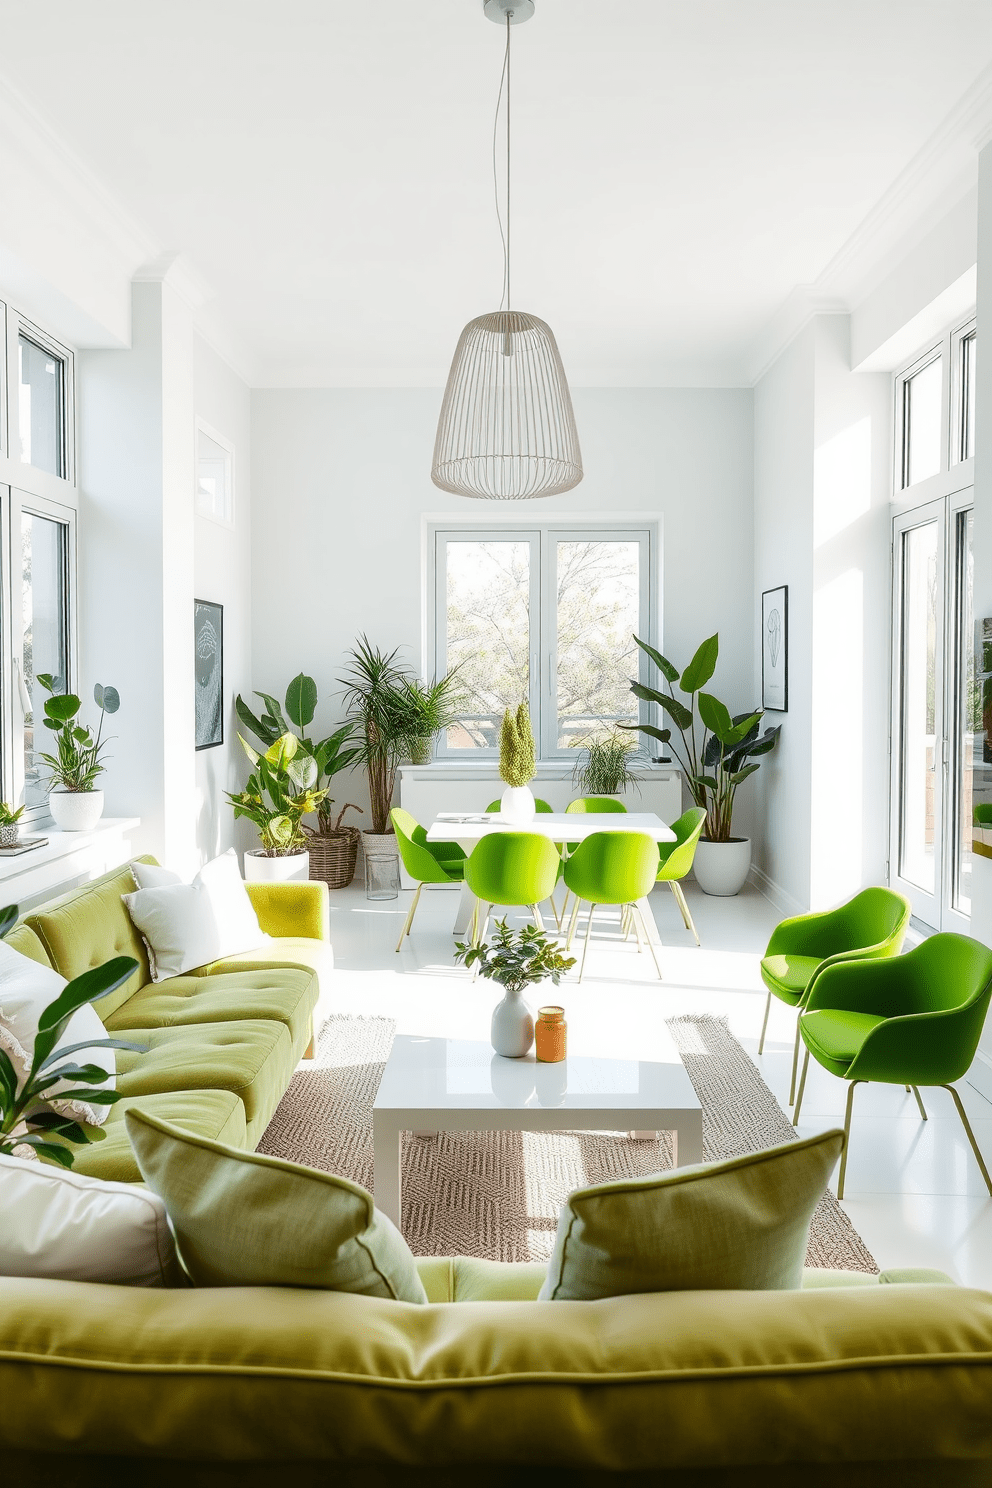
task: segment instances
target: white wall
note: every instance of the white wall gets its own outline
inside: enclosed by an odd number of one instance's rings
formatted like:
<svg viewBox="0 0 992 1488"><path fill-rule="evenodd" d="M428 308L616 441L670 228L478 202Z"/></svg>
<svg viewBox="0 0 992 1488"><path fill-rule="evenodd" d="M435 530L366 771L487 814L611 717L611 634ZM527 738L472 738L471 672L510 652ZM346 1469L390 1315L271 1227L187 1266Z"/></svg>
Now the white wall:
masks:
<svg viewBox="0 0 992 1488"><path fill-rule="evenodd" d="M976 445L974 501L974 616L979 620L992 614L992 366L987 358L979 362L976 401ZM980 337L990 318L986 312L992 301L992 146L987 146L979 156L978 245L978 323ZM975 855L973 862L972 934L992 946L992 861ZM983 1045L992 1057L992 1027L988 1026ZM990 1074L989 1092L992 1097L992 1078Z"/></svg>
<svg viewBox="0 0 992 1488"><path fill-rule="evenodd" d="M664 523L664 647L674 660L684 663L699 640L719 629L723 651L713 687L734 711L753 704L752 529L752 397L746 390L581 389L573 392L586 478L575 490L548 502L478 503L440 492L428 476L441 392L428 390L259 390L252 393L253 626L252 665L255 686L279 692L300 668L316 676L322 697L318 722L328 726L340 715L333 694L346 650L362 630L383 647L404 644L412 661L421 662L421 524L425 513L484 514L497 524L567 513L607 517L614 511L641 512ZM349 779L335 792L339 800L368 801L361 780ZM747 786L741 791L739 825L750 831L753 820Z"/></svg>
<svg viewBox="0 0 992 1488"><path fill-rule="evenodd" d="M247 762L238 740L232 699L239 693L249 696L251 689L251 565L250 392L245 384L200 336L194 338L194 413L234 447L234 528L197 514L195 520L194 582L196 598L224 605L223 665L224 669L224 744L196 753L196 842L202 862L234 845L240 848L253 845L253 835L245 823L236 823L224 793L242 787Z"/></svg>

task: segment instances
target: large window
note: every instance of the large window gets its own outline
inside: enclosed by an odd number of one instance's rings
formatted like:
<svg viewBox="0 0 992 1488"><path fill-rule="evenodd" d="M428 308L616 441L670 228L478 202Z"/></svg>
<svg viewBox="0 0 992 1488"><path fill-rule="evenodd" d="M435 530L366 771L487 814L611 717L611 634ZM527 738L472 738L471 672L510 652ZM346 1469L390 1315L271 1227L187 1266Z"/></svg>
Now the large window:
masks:
<svg viewBox="0 0 992 1488"><path fill-rule="evenodd" d="M974 319L949 331L898 373L895 380L896 444L895 479L896 500L928 499L937 489L925 489L927 482L945 482L956 466L973 458L975 451L975 406L977 337Z"/></svg>
<svg viewBox="0 0 992 1488"><path fill-rule="evenodd" d="M655 593L656 535L651 529L630 530L583 524L575 527L548 525L495 529L440 527L434 528L435 664L439 673L458 665L465 695L464 711L441 742L441 753L478 757L496 753L502 712L528 700L541 758L567 757L569 749L622 723L635 723L641 714L628 686L643 670L633 634L651 639L658 606Z"/></svg>

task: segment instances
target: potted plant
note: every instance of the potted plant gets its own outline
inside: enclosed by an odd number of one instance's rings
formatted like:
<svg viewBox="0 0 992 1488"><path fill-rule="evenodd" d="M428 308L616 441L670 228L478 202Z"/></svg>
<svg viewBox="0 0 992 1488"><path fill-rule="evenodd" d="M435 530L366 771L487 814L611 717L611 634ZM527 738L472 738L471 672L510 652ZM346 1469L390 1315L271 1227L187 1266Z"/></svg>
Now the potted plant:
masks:
<svg viewBox="0 0 992 1488"><path fill-rule="evenodd" d="M76 1099L90 1105L110 1105L122 1098L118 1092L104 1088L110 1072L94 1064L73 1062L72 1056L81 1050L105 1047L143 1052L145 1046L112 1038L87 1040L85 1044L56 1048L77 1009L112 993L137 971L137 962L131 957L117 957L67 983L56 1000L41 1012L29 1067L19 1073L6 1049L0 1047L0 1154L17 1157L25 1147L36 1156L68 1168L73 1165L73 1152L63 1143L84 1144L105 1138L104 1128L85 1125L49 1105L54 1087L68 1080L71 1088L57 1090L57 1103ZM18 907L9 906L0 911L0 939L17 924Z"/></svg>
<svg viewBox="0 0 992 1488"><path fill-rule="evenodd" d="M357 734L358 759L366 768L370 798L371 828L362 831L363 844L367 862L378 860L381 876L398 886L398 856L395 837L389 819L399 762L405 756L410 736L410 717L407 700L412 673L398 658L399 647L387 654L372 645L364 633L349 653L351 663L345 676L339 679L343 687L346 710Z"/></svg>
<svg viewBox="0 0 992 1488"><path fill-rule="evenodd" d="M636 643L661 672L668 686L665 692L632 681L631 690L639 699L657 704L671 721L680 742L675 742L672 729L649 724L627 725L671 746L683 770L694 803L708 812L704 834L698 843L693 865L696 879L705 893L727 897L739 892L747 878L751 860L751 839L732 836L732 817L738 787L759 768L757 758L773 751L782 725L760 730L762 709L732 716L724 704L703 689L715 672L719 647L716 633L702 643L682 673L659 652L635 636ZM675 697L673 687L677 684L686 701Z"/></svg>
<svg viewBox="0 0 992 1488"><path fill-rule="evenodd" d="M25 809L24 804L16 809L11 808L6 802L0 802L0 848L8 848L17 845L19 832L18 823Z"/></svg>
<svg viewBox="0 0 992 1488"><path fill-rule="evenodd" d="M426 765L431 762L436 738L458 719L461 695L457 674L459 669L455 668L439 679L435 676L429 684L413 677L403 682L404 705L407 711L409 732L407 746L411 762L415 765Z"/></svg>
<svg viewBox="0 0 992 1488"><path fill-rule="evenodd" d="M525 988L549 979L557 987L563 974L575 965L575 958L562 956L556 942L532 923L513 931L506 920L496 921L492 942L472 945L456 943L455 960L476 968L479 975L496 982L504 989L504 998L493 1011L491 1026L491 1043L496 1053L506 1058L521 1058L529 1052L534 1039L534 1016L522 995Z"/></svg>
<svg viewBox="0 0 992 1488"><path fill-rule="evenodd" d="M533 820L536 812L534 797L528 784L536 775L536 748L526 703L521 702L514 715L509 709L505 710L501 726L499 774L508 787L501 795L500 813L506 820L516 823L523 823Z"/></svg>
<svg viewBox="0 0 992 1488"><path fill-rule="evenodd" d="M318 694L315 680L301 672L289 683L283 707L270 695L258 691L267 711L258 718L239 695L234 702L238 716L263 745L270 747L281 737L291 732L287 718L300 730L299 745L301 750L312 757L317 767L316 785L323 793L316 807L317 828L304 826L309 854L309 877L328 883L329 888L346 887L354 876L360 833L356 827L342 825L342 819L347 809L363 810L350 802L334 814L334 801L327 793L331 780L356 760L360 752L357 747L348 747L356 726L350 721L321 741L311 740L305 733L315 715Z"/></svg>
<svg viewBox="0 0 992 1488"><path fill-rule="evenodd" d="M261 755L239 735L243 747L254 768L243 791L227 794L236 816L250 819L259 831L261 847L244 853L245 880L296 880L309 878L309 856L303 818L317 809L325 793L317 788L317 766L313 757L301 749L299 739L290 731L279 738Z"/></svg>
<svg viewBox="0 0 992 1488"><path fill-rule="evenodd" d="M573 773L573 785L582 795L621 797L630 786L637 784L637 777L629 767L634 745L615 729L605 736L593 737L585 744L585 758L577 760Z"/></svg>
<svg viewBox="0 0 992 1488"><path fill-rule="evenodd" d="M34 680L50 694L44 705L44 726L55 734L56 754L38 753L50 772L49 811L57 826L64 831L88 830L95 826L104 809L104 794L94 783L106 768L100 759L108 741L101 740L105 715L114 713L121 707L117 689L96 684L93 697L100 712L100 720L95 740L90 730L77 721L82 703L75 694L56 691L56 679L50 674L39 674Z"/></svg>

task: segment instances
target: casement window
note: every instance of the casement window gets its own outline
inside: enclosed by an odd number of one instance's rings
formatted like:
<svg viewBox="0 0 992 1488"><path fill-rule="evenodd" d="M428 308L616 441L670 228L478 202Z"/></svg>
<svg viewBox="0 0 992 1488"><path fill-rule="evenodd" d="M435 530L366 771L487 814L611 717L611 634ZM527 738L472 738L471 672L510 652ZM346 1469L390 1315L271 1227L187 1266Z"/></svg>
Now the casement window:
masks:
<svg viewBox="0 0 992 1488"><path fill-rule="evenodd" d="M896 459L894 463L896 500L905 500L918 494L911 488L923 487L926 483L954 476L954 467L973 458L975 442L975 407L977 336L974 318L938 339L895 376ZM932 493L924 489L923 500Z"/></svg>
<svg viewBox="0 0 992 1488"><path fill-rule="evenodd" d="M568 758L571 748L621 723L635 723L646 712L629 691L631 678L647 679L633 634L654 641L657 600L658 533L654 525L624 527L582 522L574 524L519 524L489 527L433 524L430 531L433 573L433 657L437 675L459 666L465 701L461 715L439 742L440 757L481 758L497 755L502 712L527 700L541 759Z"/></svg>
<svg viewBox="0 0 992 1488"><path fill-rule="evenodd" d="M73 353L10 306L0 306L4 351L0 381L0 768L0 795L11 804L26 804L26 819L47 815L47 775L36 754L50 746L41 723L44 694L34 680L39 673L52 673L71 691L76 685L74 614L76 487L75 481Z"/></svg>

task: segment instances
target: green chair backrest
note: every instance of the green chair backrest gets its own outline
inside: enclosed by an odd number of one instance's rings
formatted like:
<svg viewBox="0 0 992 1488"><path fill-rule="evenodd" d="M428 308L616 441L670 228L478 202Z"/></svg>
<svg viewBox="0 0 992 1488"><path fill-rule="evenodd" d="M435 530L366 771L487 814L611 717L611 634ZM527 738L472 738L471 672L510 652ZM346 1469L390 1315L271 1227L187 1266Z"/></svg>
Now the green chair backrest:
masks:
<svg viewBox="0 0 992 1488"><path fill-rule="evenodd" d="M569 803L566 809L567 813L587 813L591 814L608 813L624 813L628 810L624 803L611 796L590 796L575 799Z"/></svg>
<svg viewBox="0 0 992 1488"><path fill-rule="evenodd" d="M822 958L858 951L871 956L899 955L911 915L911 906L905 897L888 888L873 886L861 891L850 900L833 910L798 916L780 923L773 932L765 954L770 955L784 952Z"/></svg>
<svg viewBox="0 0 992 1488"><path fill-rule="evenodd" d="M594 833L578 844L574 852L564 863L563 875L567 888L579 898L594 904L625 904L638 900L650 892L658 874L658 847L656 842L645 833L601 831Z"/></svg>
<svg viewBox="0 0 992 1488"><path fill-rule="evenodd" d="M465 879L472 893L483 902L512 907L537 904L550 897L556 885L561 862L557 849L550 839L538 833L497 831L489 833L478 842L466 862Z"/></svg>
<svg viewBox="0 0 992 1488"><path fill-rule="evenodd" d="M425 830L410 813L401 808L392 808L390 815L396 836L398 851L405 868L413 879L426 883L441 883L453 881L431 851L427 841Z"/></svg>
<svg viewBox="0 0 992 1488"><path fill-rule="evenodd" d="M550 804L539 798L535 798L535 809L538 814L553 814L553 809ZM501 807L501 801L498 799L491 802L486 809L487 814L499 812Z"/></svg>
<svg viewBox="0 0 992 1488"><path fill-rule="evenodd" d="M673 844L659 843L660 865L658 876L659 881L679 880L685 877L691 869L697 845L708 815L704 807L692 807L671 825L677 841Z"/></svg>

